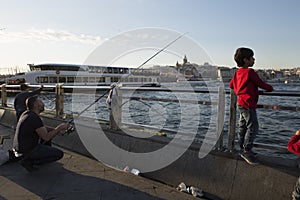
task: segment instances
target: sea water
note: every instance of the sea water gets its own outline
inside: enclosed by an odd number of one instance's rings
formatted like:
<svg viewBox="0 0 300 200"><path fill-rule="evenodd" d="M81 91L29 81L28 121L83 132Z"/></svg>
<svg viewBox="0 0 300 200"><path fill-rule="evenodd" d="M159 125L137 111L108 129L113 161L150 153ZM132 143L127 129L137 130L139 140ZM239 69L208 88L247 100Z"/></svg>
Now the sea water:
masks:
<svg viewBox="0 0 300 200"><path fill-rule="evenodd" d="M204 135L209 130L215 130L217 126L217 108L213 105L201 105L184 103L180 103L180 100L189 100L194 99L201 101L213 102L218 100L218 94L206 93L182 93L178 92L142 91L127 92L123 90L122 95L127 98L123 98L122 111L122 121L126 123L132 123L153 126L160 129L165 128L175 130L183 130L186 132L196 132L200 135ZM274 110L258 108L257 112L259 124L259 133L255 141L261 143L286 147L288 140L300 127L300 118L299 111L281 110ZM75 115L81 112L96 100L104 92L94 92L90 93L80 94L65 94L64 112ZM300 107L300 97L278 96L268 96L260 95L258 104L267 105L275 105ZM105 103L106 99L103 98L98 101L89 109L82 113L81 116L109 120L109 111ZM300 84L295 84L273 83L274 91L291 91L300 92ZM230 101L228 93L225 97L225 111L223 131L226 138L228 131L229 105ZM45 104L46 109L54 109L55 105L55 98L54 94L49 93L41 95ZM294 157L290 153L257 149L259 153L268 154L283 157ZM200 89L218 90L217 85L195 84L191 88ZM163 86L168 88L183 89L191 86L186 83L173 83ZM141 98L162 99L177 99L177 102L155 101L145 101ZM142 100L129 100L128 97L140 97ZM8 103L12 103L14 98L9 96ZM225 89L228 89L228 84L225 84ZM237 112L237 121L239 117ZM224 142L226 147L226 139ZM76 103L73 102L76 98Z"/></svg>

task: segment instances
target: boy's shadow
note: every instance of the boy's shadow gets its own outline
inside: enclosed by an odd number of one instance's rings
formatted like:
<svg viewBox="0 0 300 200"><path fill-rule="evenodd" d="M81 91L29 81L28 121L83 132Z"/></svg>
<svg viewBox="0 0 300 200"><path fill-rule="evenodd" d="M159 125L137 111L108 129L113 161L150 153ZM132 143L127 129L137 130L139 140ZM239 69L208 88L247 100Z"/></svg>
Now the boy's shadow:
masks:
<svg viewBox="0 0 300 200"><path fill-rule="evenodd" d="M59 162L55 162L44 166L40 166L38 171L29 173L17 163L8 163L2 166L0 172L0 189L1 191L0 200L5 199L73 199L71 200L78 199L159 199L151 195L127 186L117 183L118 180L122 180L119 174L125 172L119 172L106 167L92 169L93 165L88 167L91 168L85 171L83 167L80 172L79 170L70 171L76 168L76 163L71 166L66 165ZM116 182L104 179L105 177L109 177Z"/></svg>

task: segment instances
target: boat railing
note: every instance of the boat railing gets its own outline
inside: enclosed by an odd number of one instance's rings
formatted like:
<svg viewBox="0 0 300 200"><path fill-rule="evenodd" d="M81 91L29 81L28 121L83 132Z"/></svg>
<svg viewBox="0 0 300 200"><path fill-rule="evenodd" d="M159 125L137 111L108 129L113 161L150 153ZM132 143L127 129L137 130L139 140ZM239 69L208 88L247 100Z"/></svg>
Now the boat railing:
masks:
<svg viewBox="0 0 300 200"><path fill-rule="evenodd" d="M217 105L218 107L217 124L221 123L224 124L225 110L226 105L225 104L226 95L230 95L229 106L228 129L227 135L224 135L223 126L217 127L216 131L221 134L215 147L218 149L224 149L225 145L227 150L231 152L234 151L237 142L236 138L237 112L237 98L233 91L229 89L224 89L224 86L214 90L202 89L190 89L172 88L172 90L163 87L159 88L130 87L120 87L120 91L141 91L164 92L193 93L213 93L218 95L218 101L205 101L185 99L180 100L180 102L190 104L213 105ZM55 91L55 109L56 117L63 117L64 113L64 90L75 89L86 89L104 91L107 95L110 87L106 86L65 86L61 83L56 85L50 85L44 86L44 91ZM18 86L14 85L7 85L3 84L1 87L1 103L3 107L7 106L7 93L19 91ZM260 91L260 95L265 96L277 96L300 97L300 92L296 91L289 91L284 90L269 92ZM257 109L286 110L293 112L299 112L300 108L296 106L269 105L259 104ZM142 101L176 102L179 100L164 98L142 97L133 96L131 97L121 96L120 98L131 100ZM281 146L279 145L260 143L255 142L253 146L260 148L270 150L274 150L282 152L287 152L286 146ZM169 129L160 129L156 127L137 124L134 125L139 126L143 126L152 129L163 131L170 133L174 132L174 134L179 132ZM205 137L197 134L197 138L202 139ZM40 87L40 85L28 85L31 87ZM188 133L181 132L181 134L188 135ZM116 107L122 107L121 103ZM227 142L223 142L224 138L226 138ZM122 95L122 92L118 93ZM114 116L113 118L119 118Z"/></svg>

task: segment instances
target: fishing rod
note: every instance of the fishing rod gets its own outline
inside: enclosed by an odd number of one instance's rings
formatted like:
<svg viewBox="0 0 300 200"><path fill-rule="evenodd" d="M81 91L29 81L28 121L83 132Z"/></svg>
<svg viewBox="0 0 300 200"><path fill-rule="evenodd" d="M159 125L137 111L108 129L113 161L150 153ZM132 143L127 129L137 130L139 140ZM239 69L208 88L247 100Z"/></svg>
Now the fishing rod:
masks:
<svg viewBox="0 0 300 200"><path fill-rule="evenodd" d="M144 62L137 67L136 69L140 69L142 67L152 59L163 51L178 40L188 33L189 32L186 32L176 38L161 49L149 58ZM112 90L113 90L116 85L119 84L121 79L115 84L111 85L111 86L110 90L107 90L104 94L99 97L93 102L79 113L76 117L78 117L92 106L96 103L102 98L106 95ZM67 129L66 133L67 133L71 132L75 130L73 126L69 126L71 127ZM71 124L74 120L74 118L67 123Z"/></svg>
<svg viewBox="0 0 300 200"><path fill-rule="evenodd" d="M161 49L156 53L148 59L138 67L136 68L138 69L140 68L148 62L153 58L163 51L178 40L188 33L187 31L186 33L184 33L175 39L176 40L171 41L171 42Z"/></svg>
<svg viewBox="0 0 300 200"><path fill-rule="evenodd" d="M137 69L141 68L143 66L153 58L163 51L178 40L186 34L188 33L185 33L181 35L161 49L148 59L139 66L138 67ZM112 84L110 90L107 90L104 94L99 97L92 103L80 112L76 117L78 117L82 114L101 99L113 89L116 85L116 84ZM64 134L68 134L74 131L76 129L71 124L74 120L74 118L67 123L71 126L69 126ZM21 159L24 159L29 158L30 155L32 155L32 152L30 153ZM151 106L144 102L140 101L141 102L148 106ZM42 144L44 144L48 141L43 141ZM120 80L116 83L120 83ZM123 103L122 105L124 105Z"/></svg>
<svg viewBox="0 0 300 200"><path fill-rule="evenodd" d="M91 104L84 109L79 113L78 113L76 117L78 117L87 110L93 105L96 103L107 94L110 90L107 90L104 94L99 97ZM73 119L72 119L67 123L72 123L74 121L74 117Z"/></svg>

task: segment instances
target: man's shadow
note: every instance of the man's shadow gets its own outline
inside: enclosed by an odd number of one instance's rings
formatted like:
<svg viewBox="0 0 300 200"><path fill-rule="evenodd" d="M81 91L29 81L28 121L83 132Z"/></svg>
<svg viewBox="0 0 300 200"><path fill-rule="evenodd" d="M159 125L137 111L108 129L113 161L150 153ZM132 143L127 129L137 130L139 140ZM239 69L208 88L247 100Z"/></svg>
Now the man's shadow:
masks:
<svg viewBox="0 0 300 200"><path fill-rule="evenodd" d="M43 166L39 167L39 170L34 172L28 172L17 163L8 163L2 166L0 172L0 200L11 199L67 199L110 199L159 199L159 198L127 186L117 183L123 177L119 177L118 174L123 173L106 167L91 169L94 166L90 166L90 169L84 171L83 167L79 173L76 173L76 163L71 166L66 166L72 170L66 169L60 161ZM106 180L104 177L109 178L114 181ZM96 170L100 168L100 172Z"/></svg>

